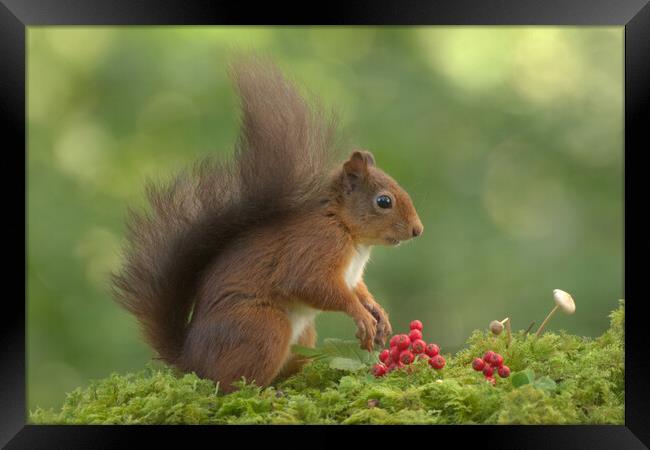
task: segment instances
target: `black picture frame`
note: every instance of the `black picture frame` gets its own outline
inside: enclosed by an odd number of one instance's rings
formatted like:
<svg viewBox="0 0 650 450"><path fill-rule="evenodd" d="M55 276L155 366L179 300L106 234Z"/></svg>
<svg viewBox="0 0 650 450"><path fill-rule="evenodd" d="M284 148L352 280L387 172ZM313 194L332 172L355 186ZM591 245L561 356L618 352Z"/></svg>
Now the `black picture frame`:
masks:
<svg viewBox="0 0 650 450"><path fill-rule="evenodd" d="M643 232L647 223L643 218L642 175L642 153L650 147L650 7L647 0L516 0L396 1L384 0L287 4L268 3L256 5L245 2L162 0L0 0L0 106L3 166L2 187L5 266L17 272L26 267L26 195L26 156L25 89L26 27L36 25L170 25L174 24L357 25L615 25L625 26L625 288L626 310L625 347L625 426L439 426L431 430L416 430L414 445L438 444L448 439L455 445L463 444L504 448L646 448L650 443L650 390L648 386L650 328L643 313L642 266L634 264L648 247ZM188 437L206 439L213 445L220 445L235 433L242 444L261 432L273 439L289 433L295 437L288 445L322 445L341 442L338 433L365 433L371 446L373 440L383 441L387 432L406 437L401 427L255 427L69 426L26 425L25 303L26 299L26 276L3 277L4 292L0 315L0 444L10 448L132 448L138 439L149 446L176 441L186 445Z"/></svg>

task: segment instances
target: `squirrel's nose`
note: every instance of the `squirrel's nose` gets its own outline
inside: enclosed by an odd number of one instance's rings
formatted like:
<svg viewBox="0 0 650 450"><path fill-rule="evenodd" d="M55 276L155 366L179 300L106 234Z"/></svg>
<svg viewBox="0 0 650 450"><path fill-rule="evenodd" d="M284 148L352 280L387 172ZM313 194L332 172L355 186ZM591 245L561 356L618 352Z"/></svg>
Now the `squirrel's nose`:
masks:
<svg viewBox="0 0 650 450"><path fill-rule="evenodd" d="M421 235L423 231L423 225L421 224L417 224L419 225L415 225L412 230L412 235L413 237L417 237Z"/></svg>

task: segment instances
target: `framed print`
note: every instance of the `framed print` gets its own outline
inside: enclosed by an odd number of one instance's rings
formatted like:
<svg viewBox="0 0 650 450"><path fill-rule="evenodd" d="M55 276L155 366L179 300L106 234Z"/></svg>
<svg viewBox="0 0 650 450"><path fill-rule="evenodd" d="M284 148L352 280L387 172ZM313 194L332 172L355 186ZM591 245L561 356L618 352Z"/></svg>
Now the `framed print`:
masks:
<svg viewBox="0 0 650 450"><path fill-rule="evenodd" d="M142 438L144 442L230 434L237 439L263 434L305 433L333 443L337 433L403 433L402 425L435 426L432 430L468 444L481 437L509 448L644 448L648 445L647 332L635 254L644 248L640 202L640 160L647 143L650 8L645 1L548 3L528 2L391 5L388 1L322 8L318 15L300 8L169 2L25 2L3 0L0 6L0 102L5 131L7 230L24 230L24 242L12 236L5 241L24 264L24 277L6 277L13 290L5 295L0 442L8 448L115 448Z"/></svg>

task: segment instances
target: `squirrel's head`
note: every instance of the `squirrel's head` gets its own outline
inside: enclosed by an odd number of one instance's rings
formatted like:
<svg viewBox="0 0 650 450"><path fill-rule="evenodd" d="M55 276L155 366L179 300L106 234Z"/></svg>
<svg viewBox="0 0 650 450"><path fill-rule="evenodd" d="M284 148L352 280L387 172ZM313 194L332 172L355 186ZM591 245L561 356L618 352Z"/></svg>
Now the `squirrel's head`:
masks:
<svg viewBox="0 0 650 450"><path fill-rule="evenodd" d="M369 151L360 150L354 151L339 172L337 183L339 187L339 201L342 207L341 213L345 222L351 229L358 241L367 245L397 245L402 241L419 236L423 231L423 225L407 192L392 178L376 166L374 157Z"/></svg>

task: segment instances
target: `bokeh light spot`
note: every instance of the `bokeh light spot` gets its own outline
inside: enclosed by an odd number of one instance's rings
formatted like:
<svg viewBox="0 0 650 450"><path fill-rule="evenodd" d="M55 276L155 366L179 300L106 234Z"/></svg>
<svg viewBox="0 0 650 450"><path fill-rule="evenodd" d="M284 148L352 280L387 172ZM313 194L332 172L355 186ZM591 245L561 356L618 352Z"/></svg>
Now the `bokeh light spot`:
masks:
<svg viewBox="0 0 650 450"><path fill-rule="evenodd" d="M115 30L106 28L97 29L97 28L76 27L72 28L58 28L50 30L47 36L51 43L52 49L65 60L86 71L92 69L97 63L101 61L103 56L110 48L115 35Z"/></svg>
<svg viewBox="0 0 650 450"><path fill-rule="evenodd" d="M82 121L71 123L62 133L54 145L54 153L57 166L66 174L84 182L93 182L106 168L112 140L103 126L96 123Z"/></svg>
<svg viewBox="0 0 650 450"><path fill-rule="evenodd" d="M583 65L580 60L580 54L571 47L567 41L567 34L558 29L534 28L525 31L520 34L513 56L514 69L512 73L513 85L521 95L530 100L543 103L556 100L560 97L581 95L582 90L576 89L583 76L581 69Z"/></svg>
<svg viewBox="0 0 650 450"><path fill-rule="evenodd" d="M512 59L511 57L519 34L516 30L507 28L479 27L437 28L419 30L418 36L424 48L427 60L435 70L443 72L452 83L463 89L474 90L485 90L501 84L508 78Z"/></svg>

